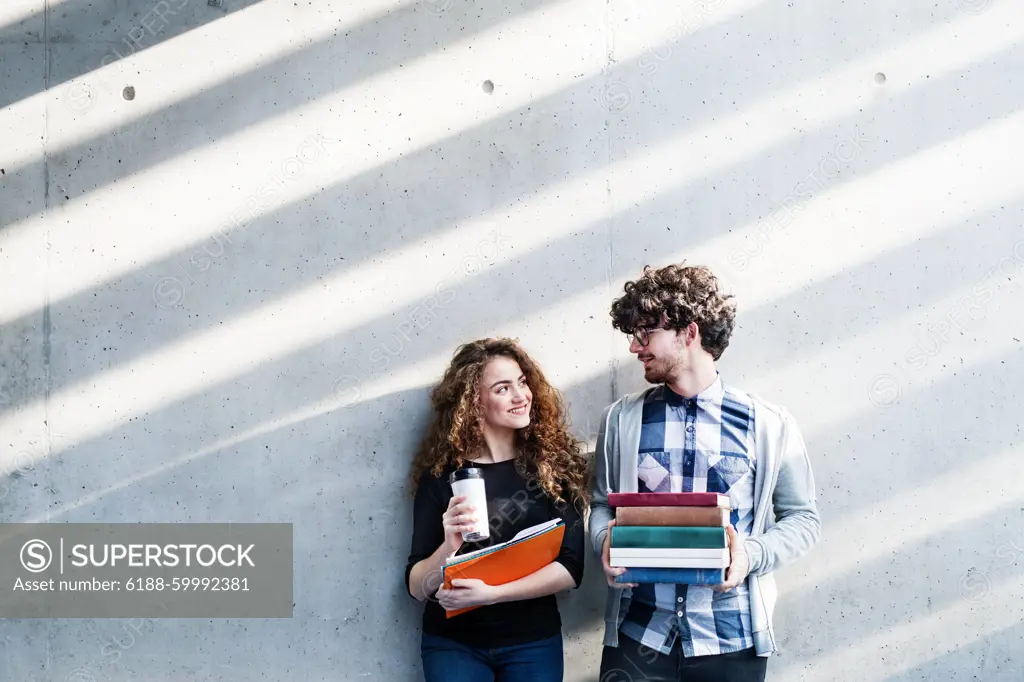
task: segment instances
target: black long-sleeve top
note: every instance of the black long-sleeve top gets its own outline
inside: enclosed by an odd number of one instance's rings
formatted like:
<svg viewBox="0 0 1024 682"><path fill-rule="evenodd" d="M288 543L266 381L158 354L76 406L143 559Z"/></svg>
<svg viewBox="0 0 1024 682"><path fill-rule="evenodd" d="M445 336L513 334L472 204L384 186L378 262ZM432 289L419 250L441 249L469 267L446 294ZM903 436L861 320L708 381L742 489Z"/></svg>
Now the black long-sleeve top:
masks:
<svg viewBox="0 0 1024 682"><path fill-rule="evenodd" d="M567 491L561 494L565 501L556 505L534 478L521 476L513 460L496 463L472 464L483 470L488 502L486 513L489 521L490 537L483 541L463 544L457 554L462 554L510 540L522 530L558 517L564 519L565 529L560 552L555 560L568 570L578 588L582 579L584 567L584 525L578 504L573 504ZM423 617L423 633L454 639L471 646L498 647L516 645L560 634L561 622L555 595L483 606L448 619L434 596L441 582L440 574L426 578L427 599ZM435 478L428 471L420 480L414 504L413 534L405 577L407 590L412 567L418 562L431 556L444 541L443 516L453 495L447 472Z"/></svg>

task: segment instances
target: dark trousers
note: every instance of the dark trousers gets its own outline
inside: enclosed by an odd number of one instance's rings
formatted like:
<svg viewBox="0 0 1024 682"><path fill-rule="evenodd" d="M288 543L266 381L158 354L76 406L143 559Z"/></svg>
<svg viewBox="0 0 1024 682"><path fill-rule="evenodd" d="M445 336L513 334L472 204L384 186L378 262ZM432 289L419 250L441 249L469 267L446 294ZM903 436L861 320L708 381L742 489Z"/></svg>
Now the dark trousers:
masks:
<svg viewBox="0 0 1024 682"><path fill-rule="evenodd" d="M692 657L684 657L678 640L669 654L663 654L620 634L618 647L604 646L602 653L600 682L764 682L767 668L767 658L757 657L753 648L733 653Z"/></svg>
<svg viewBox="0 0 1024 682"><path fill-rule="evenodd" d="M496 648L473 647L445 638L429 635L422 635L421 655L426 682L562 682L564 669L563 642L561 635L521 645Z"/></svg>

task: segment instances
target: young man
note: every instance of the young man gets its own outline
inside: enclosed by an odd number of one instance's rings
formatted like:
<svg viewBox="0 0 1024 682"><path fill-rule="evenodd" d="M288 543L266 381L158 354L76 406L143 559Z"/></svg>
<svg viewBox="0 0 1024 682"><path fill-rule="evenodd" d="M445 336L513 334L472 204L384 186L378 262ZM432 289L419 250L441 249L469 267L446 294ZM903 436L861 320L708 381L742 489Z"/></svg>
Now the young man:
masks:
<svg viewBox="0 0 1024 682"><path fill-rule="evenodd" d="M715 364L729 344L735 321L733 296L721 294L715 276L705 267L679 264L656 269L645 267L642 277L625 285L623 295L611 304L613 327L631 336L630 349L643 364L646 381L654 386L617 400L604 411L596 448L590 535L609 583L601 677L618 675L624 679L699 682L762 682L765 678L768 657L778 650L771 619L776 595L772 572L807 553L818 540L820 529L814 480L802 436L792 416L784 409L723 383ZM616 512L608 506L608 492L718 492L729 496L732 508L728 530L731 559L724 584L716 586L661 584L620 585L613 580L627 569L609 566L610 529Z"/></svg>

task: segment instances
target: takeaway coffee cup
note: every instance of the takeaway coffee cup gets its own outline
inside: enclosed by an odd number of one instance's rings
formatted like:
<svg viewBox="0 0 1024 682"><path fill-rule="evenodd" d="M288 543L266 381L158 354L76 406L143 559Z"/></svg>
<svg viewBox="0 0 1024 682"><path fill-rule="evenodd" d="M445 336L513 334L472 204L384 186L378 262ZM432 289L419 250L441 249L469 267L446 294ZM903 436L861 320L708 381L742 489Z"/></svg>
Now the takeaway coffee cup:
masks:
<svg viewBox="0 0 1024 682"><path fill-rule="evenodd" d="M471 531L461 533L465 542L475 542L489 538L489 532L485 483L482 470L474 467L455 470L450 477L450 482L455 496L466 496L466 503L475 508L476 521Z"/></svg>

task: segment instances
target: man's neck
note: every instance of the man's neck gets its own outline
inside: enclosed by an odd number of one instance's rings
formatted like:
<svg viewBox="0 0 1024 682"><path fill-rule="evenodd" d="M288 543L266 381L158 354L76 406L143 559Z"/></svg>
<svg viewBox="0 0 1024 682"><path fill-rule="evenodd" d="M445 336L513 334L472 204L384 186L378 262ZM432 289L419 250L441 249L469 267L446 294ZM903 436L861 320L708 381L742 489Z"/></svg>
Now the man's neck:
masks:
<svg viewBox="0 0 1024 682"><path fill-rule="evenodd" d="M669 388L678 394L688 398L692 398L712 385L716 381L718 374L713 360L709 358L707 362L700 362L689 370L683 372L677 377L666 382Z"/></svg>

